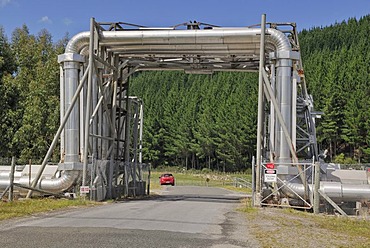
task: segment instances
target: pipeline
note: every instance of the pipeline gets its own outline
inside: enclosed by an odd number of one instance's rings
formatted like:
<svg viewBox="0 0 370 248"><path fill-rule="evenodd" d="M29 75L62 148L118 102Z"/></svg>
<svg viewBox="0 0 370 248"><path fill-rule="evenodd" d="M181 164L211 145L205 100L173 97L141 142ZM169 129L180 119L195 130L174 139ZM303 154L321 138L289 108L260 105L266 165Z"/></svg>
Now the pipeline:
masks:
<svg viewBox="0 0 370 248"><path fill-rule="evenodd" d="M65 171L60 177L56 178L51 178L47 179L45 178L41 178L36 188L46 191L56 193L62 192L70 189L79 177L81 173L78 171ZM17 172L14 179L14 183L18 183L18 184L26 186L30 186L30 179L28 175L22 176L17 176ZM10 185L10 176L6 177L2 176L0 179L0 189L4 189ZM29 191L20 189L19 191L21 194L25 194ZM31 181L32 182L33 177Z"/></svg>
<svg viewBox="0 0 370 248"><path fill-rule="evenodd" d="M334 201L338 203L343 202L352 202L370 201L370 184L353 184L340 182L328 181L320 181L320 190L323 192ZM304 185L298 182L292 182L284 178L281 178L284 183L279 183L279 187L282 187L281 190L283 194L290 198L297 199L298 195L304 199L305 192ZM313 188L308 183L309 191L313 193Z"/></svg>
<svg viewBox="0 0 370 248"><path fill-rule="evenodd" d="M255 54L259 54L259 37L261 30L254 28L215 28L211 30L149 30L107 31L101 31L99 44L103 46L110 46L112 51L123 51L135 53L146 52L152 54L162 51L167 51L173 55L180 48L185 49L178 54L187 54L192 53L213 55L216 51L230 55L244 53L243 48L249 49L253 49ZM267 37L266 36L267 47L271 51L281 52L284 51L291 51L291 46L287 37L282 33L275 29L266 29ZM65 53L81 53L82 49L85 53L89 52L85 49L89 44L90 32L82 32L73 37L66 46Z"/></svg>

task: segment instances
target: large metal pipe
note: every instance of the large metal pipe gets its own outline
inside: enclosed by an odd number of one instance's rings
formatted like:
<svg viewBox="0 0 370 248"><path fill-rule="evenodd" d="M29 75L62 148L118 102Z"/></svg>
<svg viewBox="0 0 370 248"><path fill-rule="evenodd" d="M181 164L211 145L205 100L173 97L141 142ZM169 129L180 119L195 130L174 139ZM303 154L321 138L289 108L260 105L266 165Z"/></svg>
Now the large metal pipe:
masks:
<svg viewBox="0 0 370 248"><path fill-rule="evenodd" d="M137 49L140 44L140 50L145 51L150 54L155 54L158 48L170 47L172 49L167 49L169 53L174 52L180 47L183 49L185 45L188 45L187 53L192 50L198 53L207 53L212 55L212 51L218 50L223 51L227 54L232 54L235 46L235 51L242 52L243 44L246 49L255 51L255 55L259 54L259 46L261 29L257 28L216 28L218 29L206 30L139 30L119 32L115 31L102 31L100 35L100 44L104 46L109 46L112 51L125 49L129 51L132 48ZM269 45L270 49L277 51L291 51L291 47L288 39L284 34L277 30L273 29L266 29L267 36L266 41ZM89 43L90 32L82 32L73 37L66 46L65 53L80 53ZM234 44L240 44L240 47L236 45ZM85 53L88 50L84 49Z"/></svg>
<svg viewBox="0 0 370 248"><path fill-rule="evenodd" d="M80 146L79 137L79 106L76 102L73 109L65 126L64 132L65 136L65 150L64 163L70 163L79 162L79 144ZM76 91L78 85L79 79L79 75L80 63L72 61L64 62L65 80L64 86L65 88L65 106L67 110L72 104L72 99Z"/></svg>
<svg viewBox="0 0 370 248"><path fill-rule="evenodd" d="M344 184L340 182L334 182L320 181L320 189L335 202L352 201L369 201L370 197L370 185L366 184ZM303 198L305 193L304 186L302 183L296 183L285 181L285 186L281 187L284 194L291 198L298 198L296 194ZM313 190L310 184L310 190Z"/></svg>
<svg viewBox="0 0 370 248"><path fill-rule="evenodd" d="M62 176L58 178L48 179L41 179L36 187L37 188L38 188L46 191L58 193L56 192L62 192L70 188L80 176L80 171L65 171L62 175ZM19 179L19 183L23 185L27 185L28 183L28 178L23 177Z"/></svg>
<svg viewBox="0 0 370 248"><path fill-rule="evenodd" d="M290 137L292 137L292 125L291 127L292 119L292 79L291 75L292 67L292 60L288 59L280 59L276 65L277 71L276 75L278 84L278 97L280 111L284 121L289 133ZM280 124L278 124L277 136L278 136L277 142L280 142L274 146L280 148L278 156L278 161L282 163L287 162L291 162L291 157L290 146L293 144L288 144L285 138L283 129ZM279 123L279 121L274 122Z"/></svg>
<svg viewBox="0 0 370 248"><path fill-rule="evenodd" d="M79 171L65 171L62 175L61 177L49 179L40 179L38 183L35 187L36 188L51 192L62 192L70 188L79 176L80 175ZM29 178L27 174L27 176L20 177L22 176L16 176L14 179L14 183L20 184L26 186L30 186ZM10 179L9 177L7 178L0 178L0 189L5 189L10 183ZM29 190L23 190L25 193Z"/></svg>

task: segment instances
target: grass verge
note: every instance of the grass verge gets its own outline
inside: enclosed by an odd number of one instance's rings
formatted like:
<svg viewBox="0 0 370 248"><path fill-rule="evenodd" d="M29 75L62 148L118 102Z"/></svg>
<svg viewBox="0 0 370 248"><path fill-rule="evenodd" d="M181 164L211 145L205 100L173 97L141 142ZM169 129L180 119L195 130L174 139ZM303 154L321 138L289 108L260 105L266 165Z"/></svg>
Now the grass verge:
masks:
<svg viewBox="0 0 370 248"><path fill-rule="evenodd" d="M266 208L254 208L248 205L239 209L246 214L248 228L251 233L258 241L262 247L286 247L287 243L291 247L301 247L304 243L304 247L370 247L370 221L356 218L348 218L333 216L317 215L292 209Z"/></svg>
<svg viewBox="0 0 370 248"><path fill-rule="evenodd" d="M186 173L180 172L176 173L172 172L167 172L173 174L175 178L175 185L180 186L201 186L218 187L234 191L245 193L251 193L251 189L245 188L238 188L233 185L233 177L235 176L248 178L249 175L242 175L238 174L238 175L229 174L197 173ZM161 188L161 185L159 183L159 176L164 172L156 171L151 171L151 190L156 190ZM207 178L209 179L207 183Z"/></svg>
<svg viewBox="0 0 370 248"><path fill-rule="evenodd" d="M102 203L88 201L84 200L77 200L55 199L49 199L45 198L43 199L18 200L11 202L0 202L0 220L3 220L17 217L21 217L43 212L72 207L81 206L91 206L96 205Z"/></svg>

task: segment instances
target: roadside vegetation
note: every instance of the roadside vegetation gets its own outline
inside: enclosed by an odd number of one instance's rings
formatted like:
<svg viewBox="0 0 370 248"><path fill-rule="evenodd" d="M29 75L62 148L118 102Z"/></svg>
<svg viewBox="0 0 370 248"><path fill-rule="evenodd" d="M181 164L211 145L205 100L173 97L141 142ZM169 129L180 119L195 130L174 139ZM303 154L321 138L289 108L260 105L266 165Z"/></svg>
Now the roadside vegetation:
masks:
<svg viewBox="0 0 370 248"><path fill-rule="evenodd" d="M309 213L291 209L269 208L255 208L251 206L250 201L246 201L240 210L245 213L247 220L247 227L251 233L258 241L262 247L354 247L370 247L370 221L363 218L355 217L343 217L323 215L316 215Z"/></svg>
<svg viewBox="0 0 370 248"><path fill-rule="evenodd" d="M247 193L251 193L251 188L242 187L239 185L235 185L234 178L240 178L245 180L251 182L251 173L226 173L214 172L210 170L206 169L200 170L186 170L178 169L176 170L172 167L162 167L151 172L151 190L157 190L161 188L161 186L159 183L159 178L161 174L166 173L172 173L175 178L175 186L200 186L219 187L230 190L234 191Z"/></svg>
<svg viewBox="0 0 370 248"><path fill-rule="evenodd" d="M75 207L85 207L97 205L102 203L97 202L93 202L85 200L76 200L58 199L42 198L37 199L21 200L16 200L12 202L8 202L4 201L0 202L0 221L12 218L29 216L37 213L46 212L59 209L63 209Z"/></svg>

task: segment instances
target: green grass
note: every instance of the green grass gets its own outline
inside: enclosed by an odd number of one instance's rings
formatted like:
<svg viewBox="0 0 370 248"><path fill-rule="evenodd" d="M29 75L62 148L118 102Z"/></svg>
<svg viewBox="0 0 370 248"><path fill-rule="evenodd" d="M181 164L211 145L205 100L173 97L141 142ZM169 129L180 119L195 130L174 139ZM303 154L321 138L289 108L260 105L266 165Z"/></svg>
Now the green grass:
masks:
<svg viewBox="0 0 370 248"><path fill-rule="evenodd" d="M0 220L10 219L11 218L27 216L38 213L50 211L58 209L62 209L71 207L82 206L89 206L96 205L101 203L82 200L77 200L55 199L48 199L46 198L44 199L18 200L11 202L0 202Z"/></svg>
<svg viewBox="0 0 370 248"><path fill-rule="evenodd" d="M251 198L246 198L241 201L242 207L238 208L238 212L239 211L250 214L250 215L257 212L258 210L258 209L254 207L252 203L253 203Z"/></svg>
<svg viewBox="0 0 370 248"><path fill-rule="evenodd" d="M253 208L247 199L245 205L239 211L244 212L251 226L252 233L260 243L262 247L283 247L287 243L291 243L292 248L299 245L294 244L303 240L316 240L317 244L321 247L370 247L370 221L353 217L344 217L320 215L315 215L311 213L290 209ZM266 236L265 226L273 227L273 231ZM294 236L289 236L289 233L294 233ZM300 241L295 238L300 236ZM312 244L307 247L313 247ZM332 238L331 242L328 237Z"/></svg>
<svg viewBox="0 0 370 248"><path fill-rule="evenodd" d="M248 180L251 175L241 174L228 174L210 173L178 172L179 173L168 171L168 173L172 173L175 178L175 185L180 186L200 186L219 187L234 191L242 192L247 193L251 193L251 190L247 188L240 188L233 186L233 177L240 177L244 178ZM151 189L160 189L161 187L159 183L159 176L165 172L159 171L151 171ZM209 180L207 183L207 177Z"/></svg>
<svg viewBox="0 0 370 248"><path fill-rule="evenodd" d="M341 233L341 232L345 233L350 236L354 237L358 237L361 236L366 237L370 239L370 221L362 220L364 219L347 218L341 217L341 218L330 216L325 216L321 217L317 216L313 216L317 224L322 228L328 229L337 232ZM368 240L369 242L369 246L370 244L370 240Z"/></svg>

